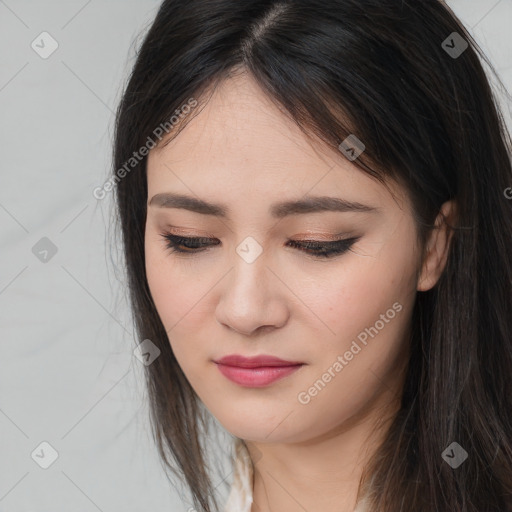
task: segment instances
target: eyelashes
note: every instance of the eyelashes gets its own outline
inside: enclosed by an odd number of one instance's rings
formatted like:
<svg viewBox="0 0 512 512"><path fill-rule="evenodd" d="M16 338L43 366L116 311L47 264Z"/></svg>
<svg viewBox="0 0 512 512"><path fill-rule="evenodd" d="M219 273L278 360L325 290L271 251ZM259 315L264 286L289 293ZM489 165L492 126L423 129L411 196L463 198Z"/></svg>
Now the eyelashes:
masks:
<svg viewBox="0 0 512 512"><path fill-rule="evenodd" d="M354 243L358 241L361 237L353 237L351 238L324 242L309 240L288 240L290 246L315 257L325 259L340 255L348 251ZM219 245L220 241L214 238L194 237L186 237L174 235L170 233L161 233L161 237L165 240L166 246L171 252L186 256L204 252L209 247Z"/></svg>

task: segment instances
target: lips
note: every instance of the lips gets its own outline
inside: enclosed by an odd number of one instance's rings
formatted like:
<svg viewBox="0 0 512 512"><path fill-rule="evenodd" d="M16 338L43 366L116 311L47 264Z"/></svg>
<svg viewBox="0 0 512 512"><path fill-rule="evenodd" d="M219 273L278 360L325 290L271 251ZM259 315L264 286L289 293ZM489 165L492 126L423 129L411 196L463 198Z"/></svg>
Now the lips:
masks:
<svg viewBox="0 0 512 512"><path fill-rule="evenodd" d="M274 382L291 374L303 366L305 363L284 360L273 356L263 355L250 358L238 355L230 355L214 361L222 374L231 381L245 387L262 387L267 386Z"/></svg>
<svg viewBox="0 0 512 512"><path fill-rule="evenodd" d="M252 357L247 357L239 355L229 355L215 361L217 363L229 366L233 366L243 368L272 367L294 366L304 364L301 362L284 360L270 355L264 355Z"/></svg>

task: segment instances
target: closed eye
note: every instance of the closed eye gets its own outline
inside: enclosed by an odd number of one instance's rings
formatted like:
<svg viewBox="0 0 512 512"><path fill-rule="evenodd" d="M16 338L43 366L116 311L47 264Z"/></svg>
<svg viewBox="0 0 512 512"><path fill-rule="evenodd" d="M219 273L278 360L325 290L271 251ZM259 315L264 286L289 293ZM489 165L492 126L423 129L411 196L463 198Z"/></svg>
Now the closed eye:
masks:
<svg viewBox="0 0 512 512"><path fill-rule="evenodd" d="M327 258L342 254L348 251L354 243L360 239L360 237L352 237L352 238L336 240L327 242L323 241L305 240L290 240L287 242L290 246L298 249L310 255L321 258ZM186 237L174 235L170 233L162 233L161 235L166 242L167 248L173 252L182 255L191 255L203 252L209 247L219 245L220 241L214 238L194 237Z"/></svg>

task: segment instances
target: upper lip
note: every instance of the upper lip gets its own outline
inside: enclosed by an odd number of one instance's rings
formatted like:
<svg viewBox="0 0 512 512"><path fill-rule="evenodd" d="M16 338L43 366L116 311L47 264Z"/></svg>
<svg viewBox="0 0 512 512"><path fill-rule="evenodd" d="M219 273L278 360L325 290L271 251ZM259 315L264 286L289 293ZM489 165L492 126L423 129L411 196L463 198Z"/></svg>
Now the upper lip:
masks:
<svg viewBox="0 0 512 512"><path fill-rule="evenodd" d="M263 355L252 357L247 357L235 354L226 356L214 361L216 363L244 368L269 367L274 366L272 367L292 366L305 364L301 362L284 360L270 355Z"/></svg>

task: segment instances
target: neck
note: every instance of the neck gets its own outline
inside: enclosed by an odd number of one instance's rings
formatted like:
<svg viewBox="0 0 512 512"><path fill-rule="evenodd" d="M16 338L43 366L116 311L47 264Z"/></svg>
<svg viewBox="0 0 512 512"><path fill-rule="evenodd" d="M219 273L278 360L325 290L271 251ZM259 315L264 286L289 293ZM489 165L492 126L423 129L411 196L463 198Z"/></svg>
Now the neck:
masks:
<svg viewBox="0 0 512 512"><path fill-rule="evenodd" d="M385 388L363 410L324 435L306 441L290 443L262 443L246 442L254 464L253 487L253 503L251 512L273 512L284 509L288 512L301 512L313 510L321 510L325 512L354 512L358 498L359 486L364 468L381 443L400 405L398 396L393 389Z"/></svg>

